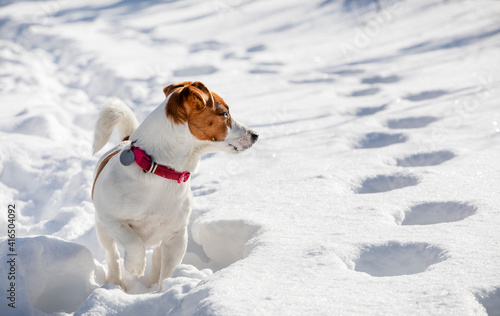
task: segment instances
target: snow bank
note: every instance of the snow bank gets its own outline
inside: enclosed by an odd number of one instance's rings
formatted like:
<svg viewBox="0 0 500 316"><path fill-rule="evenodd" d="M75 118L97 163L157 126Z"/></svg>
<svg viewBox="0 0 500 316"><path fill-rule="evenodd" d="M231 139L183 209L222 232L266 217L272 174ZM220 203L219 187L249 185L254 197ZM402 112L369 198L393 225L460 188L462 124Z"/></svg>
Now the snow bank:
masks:
<svg viewBox="0 0 500 316"><path fill-rule="evenodd" d="M194 315L202 310L203 301L208 295L208 290L207 286L200 285L201 281L207 278L213 273L209 270L198 271L194 266L180 265L173 272L171 278L164 280L162 292L158 292L147 295L131 295L127 294L119 287L115 285L106 285L94 291L82 305L77 310L73 315L102 315L106 314L129 315Z"/></svg>
<svg viewBox="0 0 500 316"><path fill-rule="evenodd" d="M33 237L16 238L13 252L10 248L7 238L1 238L0 257L2 262L14 261L14 276L13 282L16 296L15 309L2 306L2 315L22 315L37 314L39 310L46 313L61 312L72 312L98 287L98 283L103 281L104 273L101 267L95 264L92 255L88 249L81 245L67 242L55 237L40 236ZM0 267L1 275L6 276L13 269L3 263ZM10 286L7 282L2 282L2 293L6 293ZM17 256L10 256L14 252Z"/></svg>

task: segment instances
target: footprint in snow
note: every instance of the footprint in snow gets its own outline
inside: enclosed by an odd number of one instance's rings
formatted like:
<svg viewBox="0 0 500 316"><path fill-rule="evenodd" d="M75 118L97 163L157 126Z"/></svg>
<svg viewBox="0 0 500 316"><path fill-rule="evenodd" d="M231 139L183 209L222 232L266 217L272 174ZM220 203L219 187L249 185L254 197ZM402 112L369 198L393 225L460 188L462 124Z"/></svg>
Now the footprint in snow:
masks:
<svg viewBox="0 0 500 316"><path fill-rule="evenodd" d="M275 74L279 73L279 71L271 69L259 68L257 68L247 71L251 74Z"/></svg>
<svg viewBox="0 0 500 316"><path fill-rule="evenodd" d="M324 77L317 77L319 78L314 78L298 80L290 80L289 82L293 84L308 84L327 83L331 83L335 82L335 79L334 78Z"/></svg>
<svg viewBox="0 0 500 316"><path fill-rule="evenodd" d="M174 76L179 77L188 77L205 75L209 75L214 73L218 71L219 70L215 67L210 65L205 65L201 66L195 66L176 70L173 72Z"/></svg>
<svg viewBox="0 0 500 316"><path fill-rule="evenodd" d="M318 69L318 70L323 73L331 74L343 76L352 76L360 74L366 72L362 69L355 69L351 68L347 69L340 69L336 67L327 67L325 68Z"/></svg>
<svg viewBox="0 0 500 316"><path fill-rule="evenodd" d="M422 203L412 206L409 210L405 212L404 218L400 225L426 225L460 221L470 216L474 215L477 211L477 207L467 203L449 201L447 202L428 202Z"/></svg>
<svg viewBox="0 0 500 316"><path fill-rule="evenodd" d="M248 71L251 74L275 74L280 73L279 67L281 67L285 65L284 63L277 61L269 61L267 62L260 62L255 64L255 68Z"/></svg>
<svg viewBox="0 0 500 316"><path fill-rule="evenodd" d="M387 108L387 104L384 104L384 105L377 107L366 107L358 108L355 114L355 115L359 117L363 116L367 116L375 114L386 109Z"/></svg>
<svg viewBox="0 0 500 316"><path fill-rule="evenodd" d="M476 295L477 300L481 303L486 310L487 314L487 315L491 316L495 315L496 316L500 315L500 287L498 287L490 291L484 291L477 294Z"/></svg>
<svg viewBox="0 0 500 316"><path fill-rule="evenodd" d="M420 182L419 178L415 176L407 174L395 174L391 175L380 175L364 179L359 187L355 189L355 193L360 194L370 194L377 193L386 192L411 186L415 186Z"/></svg>
<svg viewBox="0 0 500 316"><path fill-rule="evenodd" d="M261 226L242 220L228 220L206 221L201 221L195 220L191 226L191 235L193 244L188 246L188 252L185 258L184 263L192 264L200 269L209 268L215 271L225 268L234 263L247 257L254 246L249 242L257 233ZM198 256L198 260L189 260L194 256ZM188 253L192 249L195 253ZM200 266L201 260L205 262Z"/></svg>
<svg viewBox="0 0 500 316"><path fill-rule="evenodd" d="M404 167L413 167L430 166L434 166L439 165L455 157L455 155L453 152L446 150L437 151L425 153L420 153L414 154L401 158L396 159L397 166Z"/></svg>
<svg viewBox="0 0 500 316"><path fill-rule="evenodd" d="M398 119L392 119L387 122L387 126L391 129L406 129L421 128L426 126L429 124L438 120L438 118L430 116L424 116L420 117L413 117Z"/></svg>
<svg viewBox="0 0 500 316"><path fill-rule="evenodd" d="M410 94L403 98L413 102L428 100L432 99L437 98L446 94L448 94L448 91L444 90L428 90L430 91L425 91L415 94Z"/></svg>
<svg viewBox="0 0 500 316"><path fill-rule="evenodd" d="M447 259L446 252L442 249L436 246L425 243L415 243L401 244L397 242L391 242L381 245L366 245L361 247L359 256L354 262L355 266L354 271L363 272L375 277L381 277L407 275L420 273L425 271L431 266Z"/></svg>
<svg viewBox="0 0 500 316"><path fill-rule="evenodd" d="M210 41L206 41L195 43L191 45L190 46L190 52L193 53L209 50L210 51L214 51L223 49L223 48L227 46L223 43L213 40L208 40Z"/></svg>
<svg viewBox="0 0 500 316"><path fill-rule="evenodd" d="M196 187L192 187L192 190L193 196L197 197L200 196L204 196L212 194L218 191L214 188L207 188L204 186L198 186Z"/></svg>
<svg viewBox="0 0 500 316"><path fill-rule="evenodd" d="M374 88L370 88L358 90L353 91L350 95L352 97L357 97L374 95L380 91L381 89L377 87L372 87Z"/></svg>
<svg viewBox="0 0 500 316"><path fill-rule="evenodd" d="M385 84L398 82L402 79L398 76L396 75L393 75L389 76L378 76L370 77L362 79L362 81L361 82L365 84L373 84L380 83Z"/></svg>
<svg viewBox="0 0 500 316"><path fill-rule="evenodd" d="M358 143L355 148L359 149L378 148L400 143L406 142L409 138L405 135L400 133L393 134L373 132L365 135Z"/></svg>
<svg viewBox="0 0 500 316"><path fill-rule="evenodd" d="M259 52L263 51L267 49L266 45L262 44L258 44L247 48L247 53L252 53Z"/></svg>
<svg viewBox="0 0 500 316"><path fill-rule="evenodd" d="M256 64L259 66L284 66L285 64L285 63L277 61L270 61L266 62L260 62Z"/></svg>

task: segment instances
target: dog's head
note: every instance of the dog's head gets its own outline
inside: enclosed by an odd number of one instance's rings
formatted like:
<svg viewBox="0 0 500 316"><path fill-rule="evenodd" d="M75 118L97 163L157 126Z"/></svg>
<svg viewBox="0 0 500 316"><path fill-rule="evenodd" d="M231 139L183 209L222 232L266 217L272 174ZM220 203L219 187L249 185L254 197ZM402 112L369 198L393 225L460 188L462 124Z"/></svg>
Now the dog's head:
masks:
<svg viewBox="0 0 500 316"><path fill-rule="evenodd" d="M183 82L166 86L163 91L168 100L166 107L166 115L169 120L176 124L187 124L192 135L201 141L209 142L216 149L231 152L238 152L243 151L251 147L258 140L258 134L232 118L229 112L229 108L223 99L200 82Z"/></svg>

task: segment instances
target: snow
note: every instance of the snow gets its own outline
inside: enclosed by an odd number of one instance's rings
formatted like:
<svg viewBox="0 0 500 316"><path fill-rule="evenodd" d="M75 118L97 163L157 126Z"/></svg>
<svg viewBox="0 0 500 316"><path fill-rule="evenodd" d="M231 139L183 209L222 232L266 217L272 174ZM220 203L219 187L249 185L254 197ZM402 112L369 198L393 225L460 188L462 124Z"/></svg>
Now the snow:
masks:
<svg viewBox="0 0 500 316"><path fill-rule="evenodd" d="M16 312L20 315L27 315L31 313L33 308L48 313L59 311L72 312L79 306L83 298L89 295L98 287L97 281L104 282L104 271L95 266L93 256L87 248L79 244L66 242L58 238L45 236L19 238L16 240L17 254L14 260L19 263L16 267L16 277L15 281L16 295ZM9 259L6 240L2 237L2 262L7 263ZM1 268L2 275L7 276L11 265L3 264ZM22 290L17 293L17 289ZM7 308L6 303L3 308Z"/></svg>
<svg viewBox="0 0 500 316"><path fill-rule="evenodd" d="M0 224L0 290L10 296L9 261L13 256L7 239L8 205L16 204L15 283L16 309L10 308L5 294L0 301L0 315L139 315L440 315L500 315L499 145L500 135L500 30L498 26L500 3L493 1L381 1L379 12L371 1L170 1L166 2L117 0L51 1L4 1L0 13L0 198L4 204ZM94 168L101 154L117 145L117 135L97 156L91 156L93 131L102 102L116 95L132 108L140 122L163 101L162 88L172 82L198 79L222 96L230 106L232 116L261 133L256 146L238 156L219 153L203 156L199 171L192 177L193 211L189 227L188 253L159 293L144 286L150 273L148 264L144 278L125 276L126 292L114 285L103 284L107 264L95 234L93 205L90 197Z"/></svg>

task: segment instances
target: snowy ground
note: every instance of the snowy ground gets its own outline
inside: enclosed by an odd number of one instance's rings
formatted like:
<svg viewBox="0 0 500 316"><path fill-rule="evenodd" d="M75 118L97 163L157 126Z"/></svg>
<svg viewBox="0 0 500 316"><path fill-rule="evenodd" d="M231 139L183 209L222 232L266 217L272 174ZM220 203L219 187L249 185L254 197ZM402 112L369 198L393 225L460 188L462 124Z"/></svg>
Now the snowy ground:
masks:
<svg viewBox="0 0 500 316"><path fill-rule="evenodd" d="M0 236L7 236L9 204L15 204L16 241L12 250L4 237L0 246L1 315L37 315L47 313L83 315L326 315L374 314L379 315L500 315L500 93L500 3L496 1L380 1L382 8L379 12L367 1L249 1L244 0L196 1L51 1L3 1L0 10L0 194L3 209L0 218ZM90 157L93 128L102 102L113 95L122 98L142 121L163 99L162 88L172 82L198 79L225 98L233 116L261 133L257 145L241 155L212 154L205 157L192 181L194 208L190 226L190 241L184 262L164 284L162 292L152 292L134 278L127 279L130 294L113 285L102 285L106 269L103 252L96 241L91 198L92 175L98 156ZM8 278L13 256L16 280L12 290ZM14 292L16 308L7 307Z"/></svg>

